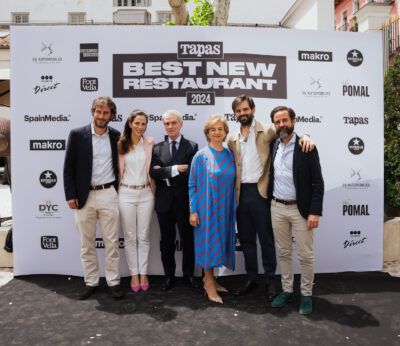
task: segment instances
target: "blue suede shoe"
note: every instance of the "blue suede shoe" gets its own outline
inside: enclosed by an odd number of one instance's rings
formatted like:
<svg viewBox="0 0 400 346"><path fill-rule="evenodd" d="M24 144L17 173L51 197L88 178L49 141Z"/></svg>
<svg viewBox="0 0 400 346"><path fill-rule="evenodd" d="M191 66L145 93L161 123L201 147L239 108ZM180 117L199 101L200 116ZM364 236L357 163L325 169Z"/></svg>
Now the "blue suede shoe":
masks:
<svg viewBox="0 0 400 346"><path fill-rule="evenodd" d="M271 306L275 308L277 308L285 306L287 303L292 301L293 299L293 293L284 292L283 290L273 301L272 300Z"/></svg>
<svg viewBox="0 0 400 346"><path fill-rule="evenodd" d="M306 314L310 314L312 311L312 301L311 296L303 296L302 294L300 304L299 313L304 315Z"/></svg>

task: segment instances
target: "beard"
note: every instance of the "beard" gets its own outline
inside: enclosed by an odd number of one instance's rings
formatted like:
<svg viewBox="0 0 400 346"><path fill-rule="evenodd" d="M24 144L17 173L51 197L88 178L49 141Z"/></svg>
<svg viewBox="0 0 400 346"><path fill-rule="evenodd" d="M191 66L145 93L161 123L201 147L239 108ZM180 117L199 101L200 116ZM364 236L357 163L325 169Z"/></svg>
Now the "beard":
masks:
<svg viewBox="0 0 400 346"><path fill-rule="evenodd" d="M103 124L99 123L96 119L94 120L96 127L101 128L106 128L109 122L110 121L108 121Z"/></svg>
<svg viewBox="0 0 400 346"><path fill-rule="evenodd" d="M250 114L245 114L239 117L238 120L242 126L250 126L253 120L254 116L252 113L248 113Z"/></svg>
<svg viewBox="0 0 400 346"><path fill-rule="evenodd" d="M281 140L283 140L287 138L293 133L294 129L294 125L290 127L287 126L281 127L278 129L277 130L277 134Z"/></svg>

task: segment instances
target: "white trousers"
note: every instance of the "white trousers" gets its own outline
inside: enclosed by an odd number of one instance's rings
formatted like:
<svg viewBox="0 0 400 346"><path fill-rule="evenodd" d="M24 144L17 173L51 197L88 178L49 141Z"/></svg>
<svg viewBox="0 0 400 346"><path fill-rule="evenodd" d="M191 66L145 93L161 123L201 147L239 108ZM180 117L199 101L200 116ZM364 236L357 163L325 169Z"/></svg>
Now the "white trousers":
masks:
<svg viewBox="0 0 400 346"><path fill-rule="evenodd" d="M86 205L81 209L75 209L75 216L76 226L81 238L81 260L85 278L86 285L94 287L99 285L99 274L98 261L95 243L96 235L96 223L98 218L100 224L100 228L103 238L105 249L105 275L108 286L114 286L120 284L120 276L119 235L119 220L118 197L114 186L103 190L90 190Z"/></svg>
<svg viewBox="0 0 400 346"><path fill-rule="evenodd" d="M282 290L289 293L293 292L293 280L294 276L292 262L292 230L296 243L296 249L301 268L301 294L304 296L311 296L314 277L314 265L313 242L313 230L308 231L307 224L307 220L302 217L298 209L296 204L291 205L287 205L271 200L271 217L273 230L275 241L277 245L279 262L281 272Z"/></svg>
<svg viewBox="0 0 400 346"><path fill-rule="evenodd" d="M150 245L150 223L154 207L154 197L149 186L140 190L130 189L121 185L119 192L119 207L121 219L121 223L124 235L125 253L130 275L147 274Z"/></svg>

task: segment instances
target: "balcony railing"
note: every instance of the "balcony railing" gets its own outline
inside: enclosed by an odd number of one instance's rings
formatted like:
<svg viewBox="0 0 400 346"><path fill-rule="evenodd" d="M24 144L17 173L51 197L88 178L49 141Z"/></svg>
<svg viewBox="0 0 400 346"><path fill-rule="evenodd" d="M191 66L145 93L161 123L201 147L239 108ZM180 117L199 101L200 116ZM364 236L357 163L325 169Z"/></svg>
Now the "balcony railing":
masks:
<svg viewBox="0 0 400 346"><path fill-rule="evenodd" d="M400 18L396 18L387 24L382 28L383 40L383 46L384 52L383 50L384 60L384 71L386 71L390 64L390 61L394 54L400 50Z"/></svg>

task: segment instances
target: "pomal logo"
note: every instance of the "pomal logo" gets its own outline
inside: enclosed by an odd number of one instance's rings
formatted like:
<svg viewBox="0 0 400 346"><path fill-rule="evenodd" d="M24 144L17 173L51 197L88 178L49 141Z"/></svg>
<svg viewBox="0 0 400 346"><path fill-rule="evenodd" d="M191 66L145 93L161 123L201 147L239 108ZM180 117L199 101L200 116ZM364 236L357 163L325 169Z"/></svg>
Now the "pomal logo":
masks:
<svg viewBox="0 0 400 346"><path fill-rule="evenodd" d="M65 150L65 140L54 140L48 139L46 140L30 140L30 150L33 151L42 151L61 150Z"/></svg>
<svg viewBox="0 0 400 346"><path fill-rule="evenodd" d="M57 89L57 88L60 84L59 82L55 82L55 78L53 76L49 75L42 75L40 78L40 82L33 89L34 94L41 94L41 93Z"/></svg>
<svg viewBox="0 0 400 346"><path fill-rule="evenodd" d="M350 51L349 51L347 55L347 60L349 64L355 67L359 66L362 64L363 60L363 56L361 52L358 50L354 49Z"/></svg>
<svg viewBox="0 0 400 346"><path fill-rule="evenodd" d="M349 84L347 81L343 83L342 90L342 94L343 96L352 97L370 97L369 91L367 85L355 85Z"/></svg>
<svg viewBox="0 0 400 346"><path fill-rule="evenodd" d="M316 51L298 51L298 60L301 61L322 62L332 62L333 60L332 52Z"/></svg>
<svg viewBox="0 0 400 346"><path fill-rule="evenodd" d="M46 188L51 188L55 186L57 182L57 178L56 174L53 171L47 170L40 174L40 176L39 180L41 185Z"/></svg>
<svg viewBox="0 0 400 346"><path fill-rule="evenodd" d="M55 52L54 43L52 42L41 42L40 49L40 55L38 56L32 57L32 60L34 63L45 64L61 63L63 59L60 57L56 56Z"/></svg>
<svg viewBox="0 0 400 346"><path fill-rule="evenodd" d="M37 218L42 219L55 219L60 218L59 207L59 205L53 201L49 200L47 200L40 203L38 205L38 210L39 214L38 214Z"/></svg>
<svg viewBox="0 0 400 346"><path fill-rule="evenodd" d="M342 205L342 210L343 216L370 216L369 209L369 205L367 204L352 204L348 202L350 201L344 201Z"/></svg>
<svg viewBox="0 0 400 346"><path fill-rule="evenodd" d="M363 236L361 231L359 230L351 230L353 231L349 231L349 233L350 239L346 240L343 242L343 246L344 248L348 248L360 245L366 243L367 237Z"/></svg>
<svg viewBox="0 0 400 346"><path fill-rule="evenodd" d="M80 46L80 62L96 62L98 61L99 53L99 47L98 43L81 43Z"/></svg>
<svg viewBox="0 0 400 346"><path fill-rule="evenodd" d="M41 236L41 248L45 250L55 250L59 248L59 244L58 237L56 236L46 235L48 236Z"/></svg>
<svg viewBox="0 0 400 346"><path fill-rule="evenodd" d="M98 91L99 86L98 83L98 78L94 77L83 77L82 79L81 77L80 83L81 91L86 92L91 92Z"/></svg>
<svg viewBox="0 0 400 346"><path fill-rule="evenodd" d="M365 147L362 139L358 137L355 137L349 140L348 147L349 151L354 155L358 155L362 153L363 152Z"/></svg>

